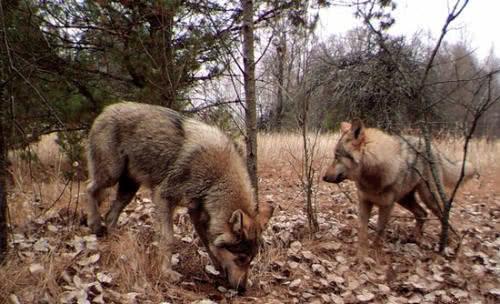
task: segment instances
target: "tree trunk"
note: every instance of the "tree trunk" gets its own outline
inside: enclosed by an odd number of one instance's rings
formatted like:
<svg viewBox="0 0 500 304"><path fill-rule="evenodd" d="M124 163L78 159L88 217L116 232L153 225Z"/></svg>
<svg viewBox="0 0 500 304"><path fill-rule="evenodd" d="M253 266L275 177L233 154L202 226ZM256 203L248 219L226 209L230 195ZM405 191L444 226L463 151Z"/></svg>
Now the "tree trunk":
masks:
<svg viewBox="0 0 500 304"><path fill-rule="evenodd" d="M258 192L257 167L257 134L256 111L256 96L255 73L254 46L253 15L253 0L242 0L243 16L243 24L242 28L243 42L244 85L245 95L245 102L246 142L247 166L256 196Z"/></svg>
<svg viewBox="0 0 500 304"><path fill-rule="evenodd" d="M3 109L5 108L4 106L3 93L0 99L0 142L0 263L4 260L7 252L8 246L8 237L7 214L7 193L6 189L7 165L7 157L6 159L7 149L5 144L4 133L4 127L5 117Z"/></svg>
<svg viewBox="0 0 500 304"><path fill-rule="evenodd" d="M6 18L8 11L4 12L4 6L2 2L0 2L0 84L0 263L2 263L5 259L8 247L8 236L7 213L7 193L6 189L7 167L7 150L5 136L7 116L6 110L8 103L8 98L6 98L6 93L8 82L12 75L10 53L9 46L7 42L7 23Z"/></svg>
<svg viewBox="0 0 500 304"><path fill-rule="evenodd" d="M277 80L278 84L277 93L277 101L276 106L274 126L276 131L281 131L282 125L283 110L285 85L284 70L285 63L287 52L286 36L286 32L280 33L280 39L279 44L277 48L277 57L278 63Z"/></svg>

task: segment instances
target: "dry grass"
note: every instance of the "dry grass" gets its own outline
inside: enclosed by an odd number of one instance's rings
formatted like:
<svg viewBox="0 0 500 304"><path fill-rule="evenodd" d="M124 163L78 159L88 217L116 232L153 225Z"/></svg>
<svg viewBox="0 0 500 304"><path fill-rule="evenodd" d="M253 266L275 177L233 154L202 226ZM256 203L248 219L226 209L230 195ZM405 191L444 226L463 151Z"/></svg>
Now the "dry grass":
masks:
<svg viewBox="0 0 500 304"><path fill-rule="evenodd" d="M84 182L77 178L75 172L83 170L83 168L72 167L56 142L57 134L53 133L41 137L40 141L22 150L9 151L10 195L9 214L13 225L21 226L25 223L48 212L53 212L65 207L69 207L75 204L79 204L81 200L81 193L85 186Z"/></svg>
<svg viewBox="0 0 500 304"><path fill-rule="evenodd" d="M264 169L270 167L276 167L293 164L294 166L299 165L303 158L303 139L298 133L270 133L268 134L259 134L258 141L258 155L259 169ZM483 139L473 139L469 144L467 158L479 171L480 173L493 167L500 165L500 140L490 141ZM325 164L328 165L333 158L334 148L340 134L329 133L322 134L318 137L314 134L310 134L308 139L310 144L315 146L315 160L319 163L318 169L321 170ZM462 138L445 137L436 142L440 150L453 160L463 160L464 139Z"/></svg>
<svg viewBox="0 0 500 304"><path fill-rule="evenodd" d="M493 141L488 141L485 139L473 139L469 144L467 158L471 163L475 165L479 172L487 171L493 167L497 167L500 163L500 141L497 140ZM449 137L440 140L438 143L439 149L453 160L462 160L463 156L464 140Z"/></svg>
<svg viewBox="0 0 500 304"><path fill-rule="evenodd" d="M271 167L276 166L276 164L292 163L303 160L303 140L302 136L296 133L267 133L258 135L258 157L259 167L263 167L267 166ZM333 149L338 138L338 134L321 134L318 136L312 133L308 135L308 143L311 147L315 146L316 159L322 159L326 158L331 159L333 155Z"/></svg>
<svg viewBox="0 0 500 304"><path fill-rule="evenodd" d="M17 150L9 152L9 158L12 164L10 170L15 182L18 186L22 186L28 183L27 179L35 177L40 178L57 178L61 176L63 171L63 167L67 166L67 162L63 154L60 150L56 142L57 134L54 133L42 136L39 142L29 145L25 150ZM34 176L34 175L43 174L40 176Z"/></svg>
<svg viewBox="0 0 500 304"><path fill-rule="evenodd" d="M13 233L36 234L37 226L32 226L35 218L51 218L69 227L52 236L59 239L61 248L76 235L85 235L89 231L77 225L80 218L79 212L75 211L84 200L84 183L63 178L64 158L54 142L54 134L45 138L32 149L38 153L37 165L30 164L20 157L18 152L9 154L12 163L11 170L14 180L10 188L9 205L10 220ZM114 290L121 293L138 292L148 295L148 300L157 303L165 300L165 294L172 301L179 303L187 303L200 298L200 295L213 295L218 293L213 285L214 279L207 276L203 269L207 261L196 254L197 244L181 244L181 262L178 270L190 279L198 283L194 285L180 286L169 284L159 271L162 256L155 243L156 232L152 227L131 231L124 226L105 239L100 241L99 249L101 253L100 268L116 275ZM0 302L6 302L9 294L15 294L25 302L35 302L39 299L47 298L52 303L64 291L61 286L61 277L64 272L70 270L75 261L72 257L57 255L57 248L45 254L37 254L30 258L20 258L16 252L12 251L7 263L0 268ZM259 171L263 176L270 170L274 172L296 171L303 156L301 135L291 134L260 134L258 138ZM256 260L252 273L253 287L246 298L240 298L238 302L250 302L268 292L269 286L260 285L259 282L266 282L272 279L273 262L286 255L286 244L268 247ZM492 171L500 162L500 142L487 142L483 140L473 140L469 152L470 160L482 170ZM335 143L338 137L336 134L322 134L317 139L315 158L318 162L318 173L331 160ZM439 142L440 149L453 159L460 159L463 141L446 139ZM28 268L32 262L40 263L46 268L42 275L35 276L29 273ZM304 244L313 250L317 244L305 237ZM293 181L277 179L271 183L290 183ZM192 231L189 225L184 228L189 235ZM279 293L282 286L272 286ZM315 140L314 135L310 135L311 144ZM272 193L273 189L267 189L265 193ZM346 235L352 232L344 231Z"/></svg>

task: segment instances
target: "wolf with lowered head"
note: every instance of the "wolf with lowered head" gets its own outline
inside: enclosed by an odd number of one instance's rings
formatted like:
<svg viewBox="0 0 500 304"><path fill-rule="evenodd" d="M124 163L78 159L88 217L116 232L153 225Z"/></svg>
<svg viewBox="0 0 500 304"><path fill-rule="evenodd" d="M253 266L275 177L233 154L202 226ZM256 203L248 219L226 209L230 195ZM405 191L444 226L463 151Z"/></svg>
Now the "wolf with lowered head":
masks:
<svg viewBox="0 0 500 304"><path fill-rule="evenodd" d="M163 107L129 102L121 102L107 107L95 120L89 134L88 161L90 180L88 187L88 224L92 231L101 236L105 231L99 211L103 190L118 183L116 196L104 218L105 225L110 228L116 225L121 212L130 202L141 185L151 188L153 201L157 207L163 247L165 251L163 271L173 279L177 279L180 275L171 269L172 246L174 241L173 216L176 206L186 206L195 229L215 265L224 272L231 287L241 292L245 290L250 263L258 251L260 237L274 209L267 203L258 205L243 158L238 152L234 143L220 129L183 116L172 110Z"/></svg>

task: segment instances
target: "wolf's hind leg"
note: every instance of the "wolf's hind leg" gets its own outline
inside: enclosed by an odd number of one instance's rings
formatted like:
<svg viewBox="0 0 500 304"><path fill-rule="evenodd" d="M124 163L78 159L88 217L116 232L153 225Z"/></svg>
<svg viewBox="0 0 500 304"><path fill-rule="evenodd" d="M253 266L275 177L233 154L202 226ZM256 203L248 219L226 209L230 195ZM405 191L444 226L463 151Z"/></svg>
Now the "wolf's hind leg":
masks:
<svg viewBox="0 0 500 304"><path fill-rule="evenodd" d="M421 239L422 235L423 226L427 218L427 212L420 206L416 200L415 195L415 191L412 191L403 197L398 203L403 207L409 211L415 216L416 224L414 232L414 236L416 243Z"/></svg>
<svg viewBox="0 0 500 304"><path fill-rule="evenodd" d="M420 198L424 203L432 212L438 219L442 219L442 210L440 205L432 193L429 188L425 183L422 183L417 186L417 191L419 195ZM436 195L438 195L437 192Z"/></svg>
<svg viewBox="0 0 500 304"><path fill-rule="evenodd" d="M119 216L122 211L130 202L133 198L140 186L140 184L126 174L122 174L119 180L118 188L116 193L116 197L111 206L105 217L105 221L108 228L114 228L118 220Z"/></svg>

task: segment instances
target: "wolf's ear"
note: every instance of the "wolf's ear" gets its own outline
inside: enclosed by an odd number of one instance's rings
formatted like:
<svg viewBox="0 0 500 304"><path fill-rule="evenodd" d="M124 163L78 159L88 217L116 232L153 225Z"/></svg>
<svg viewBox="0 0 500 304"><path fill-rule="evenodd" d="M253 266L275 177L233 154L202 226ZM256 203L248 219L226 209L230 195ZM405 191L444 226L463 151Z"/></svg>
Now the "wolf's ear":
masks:
<svg viewBox="0 0 500 304"><path fill-rule="evenodd" d="M351 130L353 134L354 139L356 140L360 140L363 138L364 132L364 125L362 121L359 119L357 118L352 121L352 123Z"/></svg>
<svg viewBox="0 0 500 304"><path fill-rule="evenodd" d="M259 206L258 222L260 226L261 230L264 230L274 211L274 206L272 203L266 202L264 203L260 203Z"/></svg>
<svg viewBox="0 0 500 304"><path fill-rule="evenodd" d="M243 221L244 215L243 217L243 212L241 209L237 209L239 210L234 211L229 221L230 226L231 224L232 230L236 235L241 235L243 231Z"/></svg>
<svg viewBox="0 0 500 304"><path fill-rule="evenodd" d="M342 133L346 133L350 131L352 126L351 123L347 122L341 122L340 124L340 128Z"/></svg>

